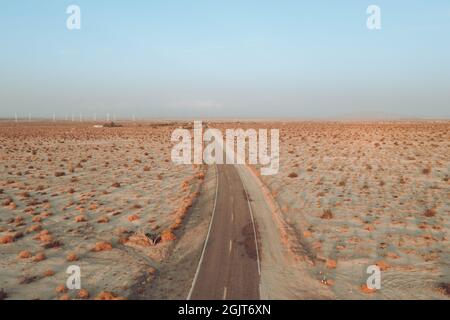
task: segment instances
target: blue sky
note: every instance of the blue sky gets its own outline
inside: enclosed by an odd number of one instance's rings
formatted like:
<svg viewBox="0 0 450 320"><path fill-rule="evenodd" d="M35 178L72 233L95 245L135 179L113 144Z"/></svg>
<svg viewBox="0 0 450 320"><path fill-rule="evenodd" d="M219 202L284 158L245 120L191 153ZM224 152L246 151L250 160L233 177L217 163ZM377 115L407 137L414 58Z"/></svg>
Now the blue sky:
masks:
<svg viewBox="0 0 450 320"><path fill-rule="evenodd" d="M4 0L0 6L0 116L51 116L54 112L59 117L81 113L85 116L115 114L119 117L179 117L324 118L348 116L387 115L410 117L450 117L450 2L446 0L424 1L415 0L377 1L348 0L332 1L196 0L150 0L146 1L60 0ZM377 32L366 29L366 9L371 3L381 7L382 29ZM66 27L66 9L71 3L81 7L81 30L69 31Z"/></svg>

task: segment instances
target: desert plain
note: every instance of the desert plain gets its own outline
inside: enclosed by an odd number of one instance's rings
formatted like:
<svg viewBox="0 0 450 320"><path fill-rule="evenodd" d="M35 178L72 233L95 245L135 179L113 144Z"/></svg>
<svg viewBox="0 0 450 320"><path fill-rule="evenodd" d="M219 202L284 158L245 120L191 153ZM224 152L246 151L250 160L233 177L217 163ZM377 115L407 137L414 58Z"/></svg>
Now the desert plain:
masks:
<svg viewBox="0 0 450 320"><path fill-rule="evenodd" d="M203 165L176 165L171 162L171 131L181 126L189 127L190 123L170 122L124 123L121 127L95 128L93 123L53 122L18 122L0 121L0 299L184 299L190 286L206 234L214 200L209 184L214 185L214 167ZM225 122L209 123L214 128L278 128L280 132L280 169L276 175L260 176L258 165L245 166L259 181L264 189L281 237L267 239L255 219L262 264L261 280L268 293L266 297L276 299L448 299L450 295L450 121L297 122L267 121ZM279 269L260 243L277 241L291 258ZM67 290L67 268L72 264L81 268L82 290ZM377 265L382 273L381 289L377 290L366 287L367 269L371 265Z"/></svg>

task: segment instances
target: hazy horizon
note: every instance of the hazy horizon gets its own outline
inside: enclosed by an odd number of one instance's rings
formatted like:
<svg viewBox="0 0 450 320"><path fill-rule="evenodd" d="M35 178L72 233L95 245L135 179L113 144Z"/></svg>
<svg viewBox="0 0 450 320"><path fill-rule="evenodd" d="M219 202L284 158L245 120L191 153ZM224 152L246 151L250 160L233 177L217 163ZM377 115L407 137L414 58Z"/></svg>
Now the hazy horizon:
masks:
<svg viewBox="0 0 450 320"><path fill-rule="evenodd" d="M105 119L107 113L120 118L216 118L335 119L342 118L421 118L450 119L450 43L447 39L450 32L450 2L442 0L426 3L419 1L347 1L341 2L317 1L313 3L262 1L132 1L40 1L23 0L3 3L0 15L0 34L3 42L0 57L0 118L50 117L54 114L59 120L68 116ZM367 7L373 3L381 7L382 30L373 31L366 29ZM81 30L69 31L66 27L66 7L76 3L81 9Z"/></svg>

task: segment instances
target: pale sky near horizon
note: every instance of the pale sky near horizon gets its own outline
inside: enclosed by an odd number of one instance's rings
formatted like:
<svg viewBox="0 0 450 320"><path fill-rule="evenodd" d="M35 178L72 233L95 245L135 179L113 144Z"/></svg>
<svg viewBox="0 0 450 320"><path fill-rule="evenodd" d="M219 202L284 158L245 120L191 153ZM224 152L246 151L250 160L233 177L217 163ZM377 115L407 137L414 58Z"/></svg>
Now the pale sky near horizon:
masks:
<svg viewBox="0 0 450 320"><path fill-rule="evenodd" d="M322 118L375 115L382 116L450 118L450 1L395 0L292 1L236 0L154 0L142 1L70 0L3 0L0 5L0 117L26 116L30 115L38 117L76 115L104 117L106 112L121 117L188 117L192 118L229 117L264 118L271 117ZM81 9L81 30L69 31L66 27L66 7L76 3ZM371 3L381 7L381 31L371 31L366 28L367 8Z"/></svg>

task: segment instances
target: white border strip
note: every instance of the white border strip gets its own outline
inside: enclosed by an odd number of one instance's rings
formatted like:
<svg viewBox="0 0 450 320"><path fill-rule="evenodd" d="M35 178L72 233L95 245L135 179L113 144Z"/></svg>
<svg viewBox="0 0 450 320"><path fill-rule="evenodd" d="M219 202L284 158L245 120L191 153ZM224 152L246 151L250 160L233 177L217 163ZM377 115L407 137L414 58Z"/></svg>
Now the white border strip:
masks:
<svg viewBox="0 0 450 320"><path fill-rule="evenodd" d="M191 300L191 298L199 273L201 267L209 237L213 222L215 213L217 199L218 191L219 179L219 175L217 167L217 165L215 165L216 179L216 185L215 196L212 214L209 226L208 231L204 244L202 252L196 271L190 290L188 295L187 300Z"/></svg>

